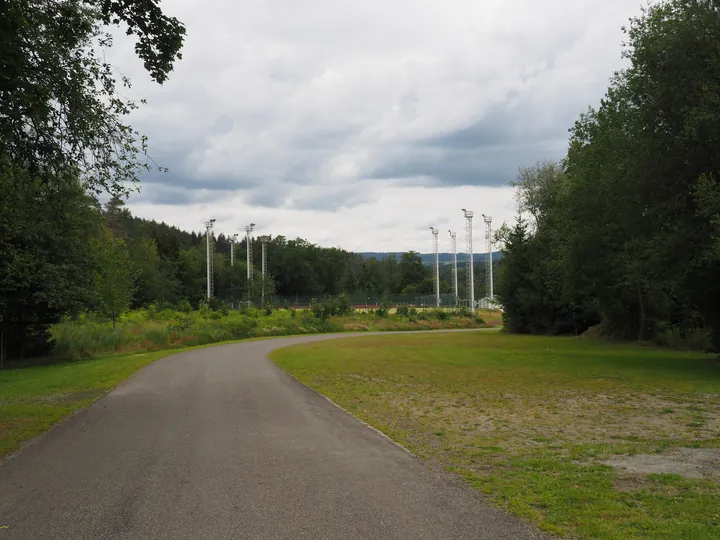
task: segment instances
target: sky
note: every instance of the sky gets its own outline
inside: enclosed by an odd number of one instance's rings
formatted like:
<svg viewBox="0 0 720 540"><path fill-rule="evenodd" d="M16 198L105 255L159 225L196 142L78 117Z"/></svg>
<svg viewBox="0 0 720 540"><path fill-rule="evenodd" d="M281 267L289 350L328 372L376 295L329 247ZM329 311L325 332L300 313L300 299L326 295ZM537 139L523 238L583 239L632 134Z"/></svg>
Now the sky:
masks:
<svg viewBox="0 0 720 540"><path fill-rule="evenodd" d="M216 218L215 233L242 233L246 224L256 223L256 233L305 238L314 243L357 251L432 251L431 225L441 229L440 251L450 250L449 228L463 236L463 208L475 211L475 236L483 234L482 213L492 216L494 225L514 221L516 207L510 183L520 168L565 156L569 129L582 111L599 104L614 71L623 68L621 27L640 12L640 0L295 0L163 0L163 10L186 24L187 35L182 58L164 86L153 84L132 52L132 42L121 36L108 55L119 71L131 78L134 87L122 93L130 98L148 100L130 119L132 126L148 136L152 158L170 171L142 174L140 191L127 202L133 214L199 232L208 218Z"/></svg>

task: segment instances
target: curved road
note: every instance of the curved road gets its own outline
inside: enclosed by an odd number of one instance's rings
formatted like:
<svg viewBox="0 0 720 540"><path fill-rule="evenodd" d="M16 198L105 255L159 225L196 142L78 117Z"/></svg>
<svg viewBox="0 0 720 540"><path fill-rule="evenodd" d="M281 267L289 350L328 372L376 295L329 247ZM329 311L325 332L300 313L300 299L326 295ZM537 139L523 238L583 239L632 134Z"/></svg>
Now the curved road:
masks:
<svg viewBox="0 0 720 540"><path fill-rule="evenodd" d="M346 335L294 337L213 347L177 354L149 365L91 406L48 433L0 467L0 528L0 540L90 540L113 539L141 540L290 539L529 539L543 536L511 516L487 507L470 489L448 475L433 472L418 460L311 390L304 387L267 360L267 354L278 347Z"/></svg>

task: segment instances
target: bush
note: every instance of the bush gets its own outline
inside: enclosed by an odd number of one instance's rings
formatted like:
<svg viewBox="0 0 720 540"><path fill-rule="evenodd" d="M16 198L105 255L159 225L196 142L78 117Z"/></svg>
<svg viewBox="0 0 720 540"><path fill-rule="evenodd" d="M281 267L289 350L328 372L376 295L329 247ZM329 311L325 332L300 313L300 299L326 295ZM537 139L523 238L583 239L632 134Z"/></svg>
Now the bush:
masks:
<svg viewBox="0 0 720 540"><path fill-rule="evenodd" d="M409 315L409 309L407 305L399 305L395 313L399 316L408 317Z"/></svg>
<svg viewBox="0 0 720 540"><path fill-rule="evenodd" d="M352 307L348 298L343 292L335 299L336 311L336 315L346 315L352 313Z"/></svg>
<svg viewBox="0 0 720 540"><path fill-rule="evenodd" d="M259 336L335 332L342 329L329 320L316 318L311 311L301 312L302 316L298 317L295 311L288 312L275 312L269 315L261 314L256 310L247 310L247 314L237 311L211 311L204 305L205 309L187 313L171 310L137 310L126 314L119 320L114 330L111 323L93 314L84 314L74 320L67 318L52 326L50 330L53 341L53 354L66 359L89 357L118 352L131 352L156 350L206 344L215 342Z"/></svg>
<svg viewBox="0 0 720 540"><path fill-rule="evenodd" d="M311 312L317 319L322 320L328 319L331 313L328 307L325 302L320 302L316 299L312 299L311 304Z"/></svg>
<svg viewBox="0 0 720 540"><path fill-rule="evenodd" d="M389 314L389 305L386 299L383 299L380 306L375 311L375 315L380 318L386 318Z"/></svg>
<svg viewBox="0 0 720 540"><path fill-rule="evenodd" d="M694 350L708 352L713 351L712 342L712 335L711 331L701 328L691 328L684 331L677 327L668 323L658 323L652 339L654 343L660 346L681 350Z"/></svg>
<svg viewBox="0 0 720 540"><path fill-rule="evenodd" d="M433 318L440 321L445 321L449 319L450 317L450 313L439 309L436 309L432 311L432 318Z"/></svg>

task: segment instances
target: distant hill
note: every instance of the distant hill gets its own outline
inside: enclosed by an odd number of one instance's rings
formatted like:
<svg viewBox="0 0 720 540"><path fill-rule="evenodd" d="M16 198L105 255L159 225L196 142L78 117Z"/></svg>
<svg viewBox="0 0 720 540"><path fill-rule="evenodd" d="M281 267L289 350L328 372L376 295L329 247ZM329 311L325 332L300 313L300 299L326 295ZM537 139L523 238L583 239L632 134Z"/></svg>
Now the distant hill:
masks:
<svg viewBox="0 0 720 540"><path fill-rule="evenodd" d="M373 257L379 260L383 258L393 256L399 259L402 253L384 252L363 252L365 253L358 253L365 258L371 258ZM440 264L452 263L453 257L453 253L439 253L438 257ZM420 255L424 264L432 264L434 260L434 254L430 253L421 253ZM475 253L472 260L476 263L485 261L487 257L487 253ZM467 253L458 253L457 258L458 264L463 263L467 260ZM495 261L499 260L503 257L503 253L500 251L495 251L493 254L493 260Z"/></svg>

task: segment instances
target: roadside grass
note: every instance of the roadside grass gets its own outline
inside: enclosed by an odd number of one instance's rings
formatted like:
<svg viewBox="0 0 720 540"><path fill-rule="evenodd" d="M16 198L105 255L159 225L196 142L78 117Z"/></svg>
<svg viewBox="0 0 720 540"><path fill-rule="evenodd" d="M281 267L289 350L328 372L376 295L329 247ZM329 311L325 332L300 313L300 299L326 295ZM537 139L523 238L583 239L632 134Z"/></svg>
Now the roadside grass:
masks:
<svg viewBox="0 0 720 540"><path fill-rule="evenodd" d="M258 337L296 335L353 331L374 331L419 330L491 327L497 325L497 316L492 312L480 312L475 318L449 312L425 311L411 317L396 315L381 317L373 313L355 313L350 315L318 318L309 310L275 310L270 313L258 309L214 311L206 309L187 312L151 307L124 313L115 327L108 321L91 314L84 314L75 319L67 319L52 326L50 332L54 344L52 354L59 359L72 359L155 351ZM485 323L486 315L491 322Z"/></svg>
<svg viewBox="0 0 720 540"><path fill-rule="evenodd" d="M21 448L23 443L42 433L69 415L91 404L141 368L163 357L199 348L234 343L230 342L129 355L118 355L101 358L14 367L10 369L0 370L0 458L12 454Z"/></svg>
<svg viewBox="0 0 720 540"><path fill-rule="evenodd" d="M410 449L433 466L441 466L459 474L498 505L530 520L549 533L591 539L719 539L720 531L720 366L708 355L570 338L519 336L493 332L366 337L301 345L273 352L276 364Z"/></svg>
<svg viewBox="0 0 720 540"><path fill-rule="evenodd" d="M56 358L39 358L11 364L10 369L0 370L0 458L18 450L24 442L47 430L66 416L90 404L143 366L165 356L201 347L288 335L350 331L381 331L484 327L484 323L472 318L455 316L440 321L430 316L422 320L412 321L405 317L395 316L382 318L369 314L363 314L319 320L308 311L293 314L287 311L276 311L269 315L263 315L257 310L243 313L197 312L184 313L172 310L148 310L135 311L125 314L114 329L109 322L86 315L74 321L68 320L53 326L51 332L55 341Z"/></svg>

